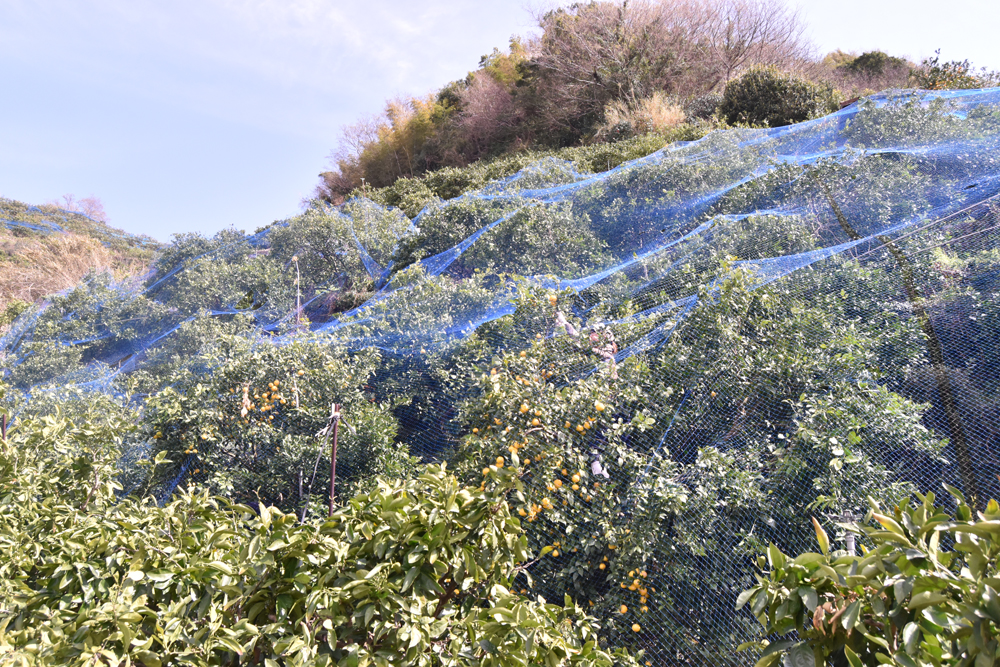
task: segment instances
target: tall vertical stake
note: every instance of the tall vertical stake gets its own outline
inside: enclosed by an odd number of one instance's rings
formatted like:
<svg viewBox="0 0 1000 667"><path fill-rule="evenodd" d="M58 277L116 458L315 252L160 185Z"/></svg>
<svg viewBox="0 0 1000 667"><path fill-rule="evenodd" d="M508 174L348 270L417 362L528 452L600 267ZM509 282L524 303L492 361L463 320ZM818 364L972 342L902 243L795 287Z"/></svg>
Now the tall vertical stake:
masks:
<svg viewBox="0 0 1000 667"><path fill-rule="evenodd" d="M334 404L333 408L333 412L331 416L333 421L333 436L331 448L330 463L329 507L328 516L332 516L334 509L336 466L338 439L338 429L341 404Z"/></svg>

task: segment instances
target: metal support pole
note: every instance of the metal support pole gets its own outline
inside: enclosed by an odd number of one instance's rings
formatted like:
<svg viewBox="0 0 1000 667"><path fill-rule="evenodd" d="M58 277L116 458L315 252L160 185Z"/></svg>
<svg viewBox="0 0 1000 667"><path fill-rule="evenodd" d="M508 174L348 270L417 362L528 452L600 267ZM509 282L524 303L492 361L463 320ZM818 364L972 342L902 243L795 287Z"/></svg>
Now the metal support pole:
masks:
<svg viewBox="0 0 1000 667"><path fill-rule="evenodd" d="M856 555L856 535L848 529L845 534L845 549L848 555L852 556ZM859 517L855 515L851 511L847 511L841 514L833 516L832 519L842 524L855 524Z"/></svg>

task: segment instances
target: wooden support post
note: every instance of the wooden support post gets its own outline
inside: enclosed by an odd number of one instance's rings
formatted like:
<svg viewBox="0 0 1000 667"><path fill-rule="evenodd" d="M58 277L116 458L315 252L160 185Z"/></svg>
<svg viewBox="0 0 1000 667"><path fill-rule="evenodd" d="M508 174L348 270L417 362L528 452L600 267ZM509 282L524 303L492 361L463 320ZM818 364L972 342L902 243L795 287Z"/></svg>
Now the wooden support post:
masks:
<svg viewBox="0 0 1000 667"><path fill-rule="evenodd" d="M331 415L332 427L332 440L330 458L329 508L328 516L332 516L334 511L336 471L336 465L338 441L338 428L340 417L341 404L334 404Z"/></svg>

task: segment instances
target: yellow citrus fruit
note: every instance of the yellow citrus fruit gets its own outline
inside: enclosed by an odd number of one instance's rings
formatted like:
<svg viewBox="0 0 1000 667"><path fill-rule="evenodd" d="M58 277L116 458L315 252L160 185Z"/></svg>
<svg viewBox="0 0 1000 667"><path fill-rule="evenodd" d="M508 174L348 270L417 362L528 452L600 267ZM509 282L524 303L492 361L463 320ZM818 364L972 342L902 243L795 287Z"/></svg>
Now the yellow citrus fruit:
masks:
<svg viewBox="0 0 1000 667"><path fill-rule="evenodd" d="M520 406L520 411L523 415L523 413L527 413L529 410L529 406L525 403Z"/></svg>
<svg viewBox="0 0 1000 667"><path fill-rule="evenodd" d="M521 351L520 353L520 357L523 358L525 358L527 355L526 351Z"/></svg>
<svg viewBox="0 0 1000 667"><path fill-rule="evenodd" d="M596 401L594 405L595 409L599 412L603 412L604 411L606 407L604 403L598 400L599 401Z"/></svg>
<svg viewBox="0 0 1000 667"><path fill-rule="evenodd" d="M555 480L554 480L553 484L556 488L560 488L562 485L562 481L557 479Z"/></svg>
<svg viewBox="0 0 1000 667"><path fill-rule="evenodd" d="M632 630L635 632L639 632L641 629L639 624L633 624L632 626Z"/></svg>
<svg viewBox="0 0 1000 667"><path fill-rule="evenodd" d="M540 421L538 418L534 418L531 423L533 427L534 426L536 427L540 426Z"/></svg>
<svg viewBox="0 0 1000 667"><path fill-rule="evenodd" d="M605 562L604 564L603 562L599 564L599 569L604 570L606 567Z"/></svg>
<svg viewBox="0 0 1000 667"><path fill-rule="evenodd" d="M496 462L495 462L497 467L499 468L503 467L505 463L505 459L502 457L497 457Z"/></svg>
<svg viewBox="0 0 1000 667"><path fill-rule="evenodd" d="M627 606L623 604L620 608L620 613L624 614L627 613L628 609L628 607Z"/></svg>

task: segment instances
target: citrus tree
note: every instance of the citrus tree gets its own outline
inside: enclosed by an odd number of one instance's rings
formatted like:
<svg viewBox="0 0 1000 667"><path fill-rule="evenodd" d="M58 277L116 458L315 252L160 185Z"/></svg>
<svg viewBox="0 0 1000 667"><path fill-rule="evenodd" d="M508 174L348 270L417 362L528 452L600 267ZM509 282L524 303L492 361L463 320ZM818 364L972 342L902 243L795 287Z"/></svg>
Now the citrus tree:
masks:
<svg viewBox="0 0 1000 667"><path fill-rule="evenodd" d="M306 522L265 504L255 510L196 490L184 490L162 507L147 497L121 496L115 461L124 421L101 423L97 415L73 422L56 414L20 422L0 444L0 497L6 510L0 517L0 662L6 665L279 665L550 665L611 666L613 657L596 642L597 623L567 598L560 606L513 593L511 584L531 555L518 517L511 513L507 497L518 485L512 475L490 491L462 486L443 466L428 466L410 481L381 481L369 492L352 497L331 517ZM150 465L167 464L166 452L161 452ZM620 665L633 660L619 653Z"/></svg>
<svg viewBox="0 0 1000 667"><path fill-rule="evenodd" d="M813 522L820 551L788 556L773 544L759 560L758 584L739 595L738 606L749 605L768 636L798 633L795 638L749 643L742 648L756 647L762 652L757 667L782 664L807 665L896 665L903 667L994 665L1000 656L1000 583L997 564L1000 553L1000 507L994 499L976 517L961 492L949 487L956 508L952 513L937 505L934 493L904 499L886 511L875 501L861 524L843 526L859 536L862 554L832 550L829 536L814 518Z"/></svg>
<svg viewBox="0 0 1000 667"><path fill-rule="evenodd" d="M181 482L207 485L212 491L246 502L259 501L291 511L306 512L326 506L330 479L329 451L320 432L327 426L333 404L341 405L342 423L339 429L336 488L342 499L371 486L376 475L394 477L410 475L413 465L405 445L396 442L397 423L392 413L395 403L392 398L377 400L368 385L381 357L373 350L350 354L320 338L301 337L281 346L259 345L245 336L227 336L202 351L198 358L170 378L169 386L147 399L140 438L149 443L153 456L163 451L169 461L158 466L150 483L162 494L169 494ZM192 367L211 371L193 373Z"/></svg>

